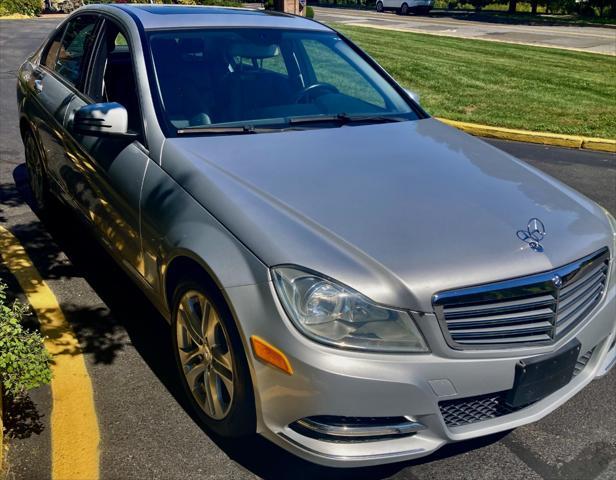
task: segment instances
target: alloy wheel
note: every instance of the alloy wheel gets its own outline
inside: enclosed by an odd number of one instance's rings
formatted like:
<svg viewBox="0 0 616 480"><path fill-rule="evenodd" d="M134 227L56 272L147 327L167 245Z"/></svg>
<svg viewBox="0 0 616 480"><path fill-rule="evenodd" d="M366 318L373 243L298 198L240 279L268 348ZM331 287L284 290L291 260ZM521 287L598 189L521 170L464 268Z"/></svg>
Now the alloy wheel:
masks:
<svg viewBox="0 0 616 480"><path fill-rule="evenodd" d="M214 306L203 293L191 289L182 296L177 313L176 332L177 346L184 376L190 390L198 405L208 417L217 420L224 419L230 411L234 393L234 364L229 335Z"/></svg>

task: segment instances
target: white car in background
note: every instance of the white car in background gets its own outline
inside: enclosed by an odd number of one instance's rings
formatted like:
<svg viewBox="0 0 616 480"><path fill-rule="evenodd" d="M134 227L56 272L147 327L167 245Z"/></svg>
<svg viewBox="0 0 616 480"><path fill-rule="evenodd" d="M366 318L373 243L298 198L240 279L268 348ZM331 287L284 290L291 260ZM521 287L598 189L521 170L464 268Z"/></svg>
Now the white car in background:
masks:
<svg viewBox="0 0 616 480"><path fill-rule="evenodd" d="M395 10L398 14L407 15L411 12L417 14L427 14L434 7L434 0L377 0L376 7L377 12L383 12L389 10Z"/></svg>

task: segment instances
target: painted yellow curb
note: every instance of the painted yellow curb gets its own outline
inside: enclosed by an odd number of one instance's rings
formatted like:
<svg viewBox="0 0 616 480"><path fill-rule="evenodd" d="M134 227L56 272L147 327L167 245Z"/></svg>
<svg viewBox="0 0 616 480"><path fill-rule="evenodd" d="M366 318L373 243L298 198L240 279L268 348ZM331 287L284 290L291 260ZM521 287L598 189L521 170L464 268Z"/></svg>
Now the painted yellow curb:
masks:
<svg viewBox="0 0 616 480"><path fill-rule="evenodd" d="M42 278L18 240L7 230L0 225L0 252L4 262L20 285L28 301L38 317L42 334L46 337L45 346L53 357L52 369L53 377L51 385L53 404L51 418L52 480L97 480L99 476L99 428L95 409L92 385L78 341L66 319L53 293Z"/></svg>
<svg viewBox="0 0 616 480"><path fill-rule="evenodd" d="M484 125L464 122L435 117L440 121L454 127L476 136L541 144L563 147L587 149L591 150L611 152L612 153L616 152L616 140L558 134L546 132L538 132L505 128Z"/></svg>
<svg viewBox="0 0 616 480"><path fill-rule="evenodd" d="M616 141L614 140L595 138L585 138L582 145L582 149L586 149L600 151L604 151L612 153L616 153Z"/></svg>

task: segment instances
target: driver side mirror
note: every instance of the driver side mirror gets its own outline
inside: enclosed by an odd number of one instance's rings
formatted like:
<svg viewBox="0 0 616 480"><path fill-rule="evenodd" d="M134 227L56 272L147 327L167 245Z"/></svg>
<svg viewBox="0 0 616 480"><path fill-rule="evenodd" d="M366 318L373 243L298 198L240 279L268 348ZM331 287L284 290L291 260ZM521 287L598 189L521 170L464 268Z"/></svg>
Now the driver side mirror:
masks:
<svg viewBox="0 0 616 480"><path fill-rule="evenodd" d="M420 95L417 93L411 90L407 89L405 89L406 93L410 96L413 101L419 105L420 103Z"/></svg>
<svg viewBox="0 0 616 480"><path fill-rule="evenodd" d="M123 106L115 102L97 103L84 106L75 112L72 128L75 132L84 135L99 137L103 137L107 136L112 137L135 138L136 134L128 131L128 112Z"/></svg>

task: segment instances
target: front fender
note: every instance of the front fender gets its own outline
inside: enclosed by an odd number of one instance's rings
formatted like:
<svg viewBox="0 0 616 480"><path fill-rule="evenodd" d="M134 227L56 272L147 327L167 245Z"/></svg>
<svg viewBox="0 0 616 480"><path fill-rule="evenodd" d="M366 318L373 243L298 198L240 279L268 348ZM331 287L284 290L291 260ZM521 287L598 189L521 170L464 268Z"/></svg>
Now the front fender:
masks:
<svg viewBox="0 0 616 480"><path fill-rule="evenodd" d="M166 299L165 280L169 266L180 257L189 258L202 267L222 291L228 288L265 282L269 280L268 268L242 243L159 166L150 160L146 173L141 194L141 224L143 247L143 274L152 289L157 292L160 298Z"/></svg>

